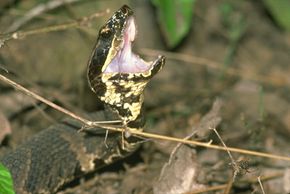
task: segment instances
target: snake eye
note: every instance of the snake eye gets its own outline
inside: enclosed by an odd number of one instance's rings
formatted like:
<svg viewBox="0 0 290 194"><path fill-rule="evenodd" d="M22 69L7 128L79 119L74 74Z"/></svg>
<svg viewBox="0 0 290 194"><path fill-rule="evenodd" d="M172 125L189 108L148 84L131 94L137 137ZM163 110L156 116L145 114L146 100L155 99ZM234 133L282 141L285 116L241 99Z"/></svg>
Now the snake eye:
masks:
<svg viewBox="0 0 290 194"><path fill-rule="evenodd" d="M100 31L100 35L104 38L109 38L112 34L112 30L111 29L107 27L108 28L105 28Z"/></svg>

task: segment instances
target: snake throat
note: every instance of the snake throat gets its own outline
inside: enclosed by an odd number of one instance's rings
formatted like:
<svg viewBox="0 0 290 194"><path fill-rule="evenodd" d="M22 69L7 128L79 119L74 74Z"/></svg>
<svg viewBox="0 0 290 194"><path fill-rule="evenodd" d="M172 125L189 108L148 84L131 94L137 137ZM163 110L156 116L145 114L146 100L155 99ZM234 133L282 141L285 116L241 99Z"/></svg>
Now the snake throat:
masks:
<svg viewBox="0 0 290 194"><path fill-rule="evenodd" d="M156 60L148 62L142 59L132 51L132 44L136 37L137 33L137 29L132 10L126 5L124 5L107 21L105 25L101 27L97 41L88 64L88 72L87 72L89 84L100 100L118 114L119 117L128 128L133 129L142 130L144 125L143 112L143 100L144 102L143 92L147 84L155 74L159 72L164 65L166 59L162 56L158 56Z"/></svg>

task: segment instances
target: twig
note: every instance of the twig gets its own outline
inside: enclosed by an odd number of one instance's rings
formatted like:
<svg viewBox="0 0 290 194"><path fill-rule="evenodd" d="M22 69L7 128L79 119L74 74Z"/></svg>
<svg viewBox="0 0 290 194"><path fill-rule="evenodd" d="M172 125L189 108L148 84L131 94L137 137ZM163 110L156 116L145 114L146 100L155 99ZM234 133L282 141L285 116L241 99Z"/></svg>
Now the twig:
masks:
<svg viewBox="0 0 290 194"><path fill-rule="evenodd" d="M260 176L259 175L257 179L261 189L262 193L265 194L265 193L261 180Z"/></svg>
<svg viewBox="0 0 290 194"><path fill-rule="evenodd" d="M6 72L6 73L10 73L9 72L5 67L0 64L0 69ZM0 47L1 49L1 44Z"/></svg>
<svg viewBox="0 0 290 194"><path fill-rule="evenodd" d="M239 167L238 165L231 154L226 145L219 134L215 128L212 128L213 132L214 131L221 142L226 150L230 158L232 166L233 166L234 170L233 180L234 182L235 178L239 172Z"/></svg>
<svg viewBox="0 0 290 194"><path fill-rule="evenodd" d="M219 150L225 150L223 151L229 150L229 151L243 154L247 155L251 155L268 158L282 160L290 161L290 157L285 156L281 156L272 154L254 151L236 148L231 147L227 147L227 149L221 146L201 142L192 140L181 140L183 139L167 136L150 133L143 132L139 131L132 131L131 133L135 135L137 135L136 134L144 137L158 139L171 141L175 142L179 142L192 145L209 148Z"/></svg>
<svg viewBox="0 0 290 194"><path fill-rule="evenodd" d="M277 155L266 153L248 150L230 147L225 148L225 147L220 146L206 143L197 141L180 139L180 138L173 137L144 132L136 130L133 130L129 132L133 135L142 136L142 137L151 138L176 142L178 142L191 145L204 147L213 149L220 150L235 152L248 155L252 155L262 157L280 160L283 160L290 161L290 157ZM29 96L34 98L63 113L83 123L87 126L92 126L99 127L110 130L119 132L123 132L124 130L123 128L119 128L101 124L98 122L91 121L77 115L71 112L66 109L59 106L37 94L36 94L4 76L4 75L0 74L0 80L10 85L16 89L24 93ZM119 121L108 121L109 123L116 122L121 122ZM82 131L90 131L91 129L87 128L89 129L85 129Z"/></svg>
<svg viewBox="0 0 290 194"><path fill-rule="evenodd" d="M223 146L226 150L230 158L231 162L231 163L233 167L234 172L233 173L233 177L229 180L225 189L223 193L225 194L229 194L232 187L233 183L235 179L235 178L239 172L239 168L236 162L228 149L226 145L219 134L215 128L211 128L216 134L219 139L223 145Z"/></svg>
<svg viewBox="0 0 290 194"><path fill-rule="evenodd" d="M6 32L9 33L9 32L13 32L17 30L35 17L40 15L44 13L59 7L65 4L75 3L76 2L81 0L51 0L46 3L40 4L30 10L23 16L19 19L12 23L8 28Z"/></svg>
<svg viewBox="0 0 290 194"><path fill-rule="evenodd" d="M234 159L229 150L227 150L227 146L226 145L219 134L215 128L212 128L212 129L216 134L223 145L225 147L228 154L232 163L233 164L235 165L233 166L237 166L237 164Z"/></svg>
<svg viewBox="0 0 290 194"><path fill-rule="evenodd" d="M185 193L186 194L196 194L203 193L207 192L212 191L222 190L226 188L228 184L221 184L223 185L218 185L209 187L204 189L199 190ZM265 176L263 176L259 179L262 181L266 181L281 177L283 176L283 173L278 173L274 174ZM256 183L259 181L256 178L255 179L251 179L247 182L250 183ZM245 182L243 181L238 181L241 182Z"/></svg>
<svg viewBox="0 0 290 194"><path fill-rule="evenodd" d="M31 102L32 104L39 113L40 114L48 121L52 123L56 123L56 120L47 114L43 109L44 108L42 108L35 102Z"/></svg>
<svg viewBox="0 0 290 194"><path fill-rule="evenodd" d="M188 62L188 63L206 66L215 69L221 70L222 66L222 65L216 62L203 58L180 53L177 53L160 50L155 50L146 48L142 48L144 49L141 49L141 54L142 53L149 56L156 56L156 53L164 55L169 59L171 59ZM252 73L253 72L236 69L230 67L226 69L225 73L236 76L241 77L245 79L257 81L264 83L273 84L279 86L283 86L288 84L288 80L281 78L283 77L271 76L264 76Z"/></svg>
<svg viewBox="0 0 290 194"><path fill-rule="evenodd" d="M56 31L64 30L68 28L75 27L77 27L85 25L90 21L95 18L100 17L110 12L110 11L108 8L107 10L99 12L97 12L88 16L83 17L75 21L62 24L58 25L51 26L43 28L39 28L31 30L25 31L19 31L11 33L1 34L0 35L0 48L8 41L13 39L17 39L24 38L28 36L38 34L51 32Z"/></svg>
<svg viewBox="0 0 290 194"><path fill-rule="evenodd" d="M230 179L229 179L228 183L227 183L225 188L223 194L229 194L233 185L233 178L232 178Z"/></svg>
<svg viewBox="0 0 290 194"><path fill-rule="evenodd" d="M119 120L115 121L107 121L93 122L83 118L84 117L81 117L54 103L35 93L29 90L15 82L0 74L0 80L5 81L3 82L7 83L12 86L16 89L22 92L31 97L36 99L61 112L89 126L104 127L104 126L100 124L109 123L107 122L112 123L118 122L117 123L121 122Z"/></svg>

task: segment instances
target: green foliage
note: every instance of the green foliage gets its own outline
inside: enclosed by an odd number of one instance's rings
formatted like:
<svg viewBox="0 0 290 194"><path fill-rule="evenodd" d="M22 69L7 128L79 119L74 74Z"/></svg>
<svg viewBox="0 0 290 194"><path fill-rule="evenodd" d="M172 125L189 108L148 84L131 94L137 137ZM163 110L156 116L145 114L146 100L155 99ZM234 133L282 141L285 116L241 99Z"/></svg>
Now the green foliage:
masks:
<svg viewBox="0 0 290 194"><path fill-rule="evenodd" d="M15 193L13 189L13 183L11 175L9 171L0 163L0 193L3 194L15 194Z"/></svg>
<svg viewBox="0 0 290 194"><path fill-rule="evenodd" d="M264 2L269 11L275 20L278 24L280 26L288 31L290 31L290 1L288 0L264 0Z"/></svg>
<svg viewBox="0 0 290 194"><path fill-rule="evenodd" d="M166 43L169 48L173 48L177 46L180 42L187 34L189 31L191 24L193 12L194 7L196 0L151 0L151 1L156 7L157 8L159 24L161 28L163 34L165 38Z"/></svg>

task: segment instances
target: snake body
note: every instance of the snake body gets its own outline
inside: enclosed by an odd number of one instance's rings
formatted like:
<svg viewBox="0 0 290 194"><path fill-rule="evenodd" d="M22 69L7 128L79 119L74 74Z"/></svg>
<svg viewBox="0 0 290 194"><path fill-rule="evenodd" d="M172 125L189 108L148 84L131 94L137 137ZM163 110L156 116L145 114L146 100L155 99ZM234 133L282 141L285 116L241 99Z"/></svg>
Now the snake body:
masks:
<svg viewBox="0 0 290 194"><path fill-rule="evenodd" d="M136 148L136 138L132 137L125 138L125 147L123 147L124 140L119 133L110 133L104 144L104 136L105 130L99 128L95 130L100 132L96 134L82 133L77 132L82 128L82 124L72 119L67 119L62 122L47 128L34 136L24 144L20 145L13 151L5 155L1 158L1 162L9 169L12 175L14 183L14 187L17 194L43 194L54 193L67 183L87 173L95 170L102 166L113 162L114 160L125 157ZM98 120L110 120L121 119L124 129L133 130L142 130L144 125L143 112L143 91L146 85L155 74L163 67L165 60L163 56L159 56L154 62L145 62L131 51L131 44L135 37L136 33L136 29L132 11L126 4L118 10L114 14L100 30L99 35L88 64L87 72L89 84L91 88L97 95L107 108L107 111L101 111L95 114L91 119Z"/></svg>

